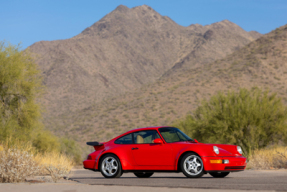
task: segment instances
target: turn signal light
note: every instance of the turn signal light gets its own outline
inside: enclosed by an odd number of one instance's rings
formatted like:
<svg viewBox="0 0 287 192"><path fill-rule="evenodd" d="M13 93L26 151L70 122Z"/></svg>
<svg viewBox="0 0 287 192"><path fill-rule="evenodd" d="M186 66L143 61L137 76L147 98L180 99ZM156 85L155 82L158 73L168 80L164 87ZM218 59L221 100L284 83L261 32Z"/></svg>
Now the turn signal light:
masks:
<svg viewBox="0 0 287 192"><path fill-rule="evenodd" d="M222 162L222 160L210 160L210 163L217 164L221 164Z"/></svg>

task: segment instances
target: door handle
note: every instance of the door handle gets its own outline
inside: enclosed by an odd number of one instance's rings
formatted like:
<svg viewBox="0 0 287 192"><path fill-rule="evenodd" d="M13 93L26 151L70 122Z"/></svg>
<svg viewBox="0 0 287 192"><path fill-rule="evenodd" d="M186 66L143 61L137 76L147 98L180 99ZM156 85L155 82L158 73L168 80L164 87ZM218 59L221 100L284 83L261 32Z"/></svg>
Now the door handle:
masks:
<svg viewBox="0 0 287 192"><path fill-rule="evenodd" d="M137 146L136 148L132 148L132 150L138 150Z"/></svg>

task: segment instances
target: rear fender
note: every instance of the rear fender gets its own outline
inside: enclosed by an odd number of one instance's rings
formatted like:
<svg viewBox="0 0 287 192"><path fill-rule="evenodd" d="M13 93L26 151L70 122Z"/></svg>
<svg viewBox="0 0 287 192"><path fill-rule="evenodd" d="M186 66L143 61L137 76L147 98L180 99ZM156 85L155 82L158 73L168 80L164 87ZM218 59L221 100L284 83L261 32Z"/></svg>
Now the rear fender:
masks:
<svg viewBox="0 0 287 192"><path fill-rule="evenodd" d="M103 157L108 154L112 154L116 155L119 159L121 163L122 169L123 170L132 170L134 164L132 154L128 154L130 153L120 147L116 147L114 148L105 150L97 157L96 162L96 169L99 169L99 164Z"/></svg>

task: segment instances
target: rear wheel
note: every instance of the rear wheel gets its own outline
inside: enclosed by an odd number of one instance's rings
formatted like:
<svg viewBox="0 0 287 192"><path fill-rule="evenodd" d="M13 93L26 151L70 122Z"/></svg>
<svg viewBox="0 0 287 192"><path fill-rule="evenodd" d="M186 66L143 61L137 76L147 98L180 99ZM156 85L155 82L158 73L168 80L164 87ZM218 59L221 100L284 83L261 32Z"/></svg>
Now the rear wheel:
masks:
<svg viewBox="0 0 287 192"><path fill-rule="evenodd" d="M122 171L121 164L117 156L112 154L106 154L102 159L100 165L100 170L103 176L107 178L119 178L122 174L123 173Z"/></svg>
<svg viewBox="0 0 287 192"><path fill-rule="evenodd" d="M191 178L198 178L203 176L204 174L204 168L202 160L197 154L193 153L186 153L181 160L180 164L181 168L182 171L185 176Z"/></svg>
<svg viewBox="0 0 287 192"><path fill-rule="evenodd" d="M134 175L140 178L146 178L150 177L155 173L153 172L135 172Z"/></svg>
<svg viewBox="0 0 287 192"><path fill-rule="evenodd" d="M217 178L223 178L227 176L230 172L210 172L209 174L214 177Z"/></svg>

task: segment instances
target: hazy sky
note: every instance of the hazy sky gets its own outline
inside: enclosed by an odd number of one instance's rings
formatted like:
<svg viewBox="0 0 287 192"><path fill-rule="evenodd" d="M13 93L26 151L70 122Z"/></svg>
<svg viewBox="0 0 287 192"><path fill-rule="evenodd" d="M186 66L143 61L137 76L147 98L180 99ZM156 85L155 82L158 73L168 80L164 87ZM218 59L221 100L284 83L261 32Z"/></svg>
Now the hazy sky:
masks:
<svg viewBox="0 0 287 192"><path fill-rule="evenodd" d="M0 0L0 41L5 40L14 44L22 43L22 47L24 48L38 41L45 40L49 40L66 39L75 36L113 10L120 4L126 5L130 8L145 4L150 6L162 15L168 16L180 25L186 26L197 23L204 25L227 19L237 24L247 31L255 30L261 33L267 33L274 29L287 23L287 0L172 0L84 0Z"/></svg>

